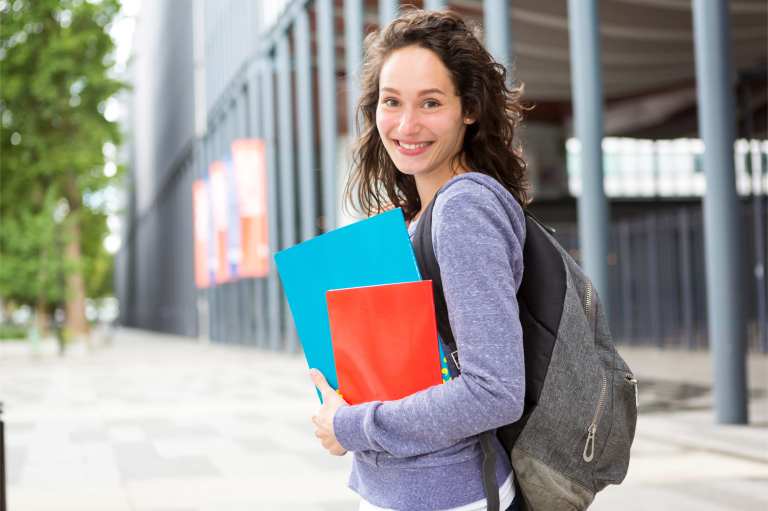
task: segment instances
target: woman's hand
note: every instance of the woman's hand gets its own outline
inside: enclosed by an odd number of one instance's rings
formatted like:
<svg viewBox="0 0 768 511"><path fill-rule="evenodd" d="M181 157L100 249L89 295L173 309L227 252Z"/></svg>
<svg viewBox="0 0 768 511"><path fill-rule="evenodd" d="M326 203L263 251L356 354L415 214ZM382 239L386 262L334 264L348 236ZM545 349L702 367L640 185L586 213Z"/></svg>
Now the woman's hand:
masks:
<svg viewBox="0 0 768 511"><path fill-rule="evenodd" d="M320 371L313 369L309 371L311 379L322 395L323 403L316 415L311 418L316 427L315 436L320 439L323 446L331 455L342 456L347 452L337 440L333 428L333 421L335 413L341 406L349 406L343 399L328 383Z"/></svg>

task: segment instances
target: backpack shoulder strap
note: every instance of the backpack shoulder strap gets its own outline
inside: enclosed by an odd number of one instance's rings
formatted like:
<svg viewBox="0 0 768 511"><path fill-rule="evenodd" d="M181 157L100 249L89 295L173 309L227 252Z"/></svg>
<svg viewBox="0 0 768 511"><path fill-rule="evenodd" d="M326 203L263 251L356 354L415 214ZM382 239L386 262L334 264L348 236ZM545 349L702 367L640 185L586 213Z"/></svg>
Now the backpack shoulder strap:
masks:
<svg viewBox="0 0 768 511"><path fill-rule="evenodd" d="M449 348L449 354L453 359L456 366L460 371L457 353L457 346L450 325L446 302L443 291L440 269L434 250L432 238L432 212L438 195L436 194L432 201L426 207L417 223L413 246L422 279L432 281L437 327L438 331L443 342Z"/></svg>
<svg viewBox="0 0 768 511"><path fill-rule="evenodd" d="M424 210L417 224L413 242L414 251L422 279L432 281L437 326L439 334L448 348L456 366L460 370L457 353L457 345L450 326L447 305L445 300L439 266L434 250L432 240L432 211L438 195L437 194ZM495 431L490 431L480 434L480 442L483 453L482 478L487 501L487 510L492 511L498 511L500 507L498 486L496 480L496 455L492 441Z"/></svg>

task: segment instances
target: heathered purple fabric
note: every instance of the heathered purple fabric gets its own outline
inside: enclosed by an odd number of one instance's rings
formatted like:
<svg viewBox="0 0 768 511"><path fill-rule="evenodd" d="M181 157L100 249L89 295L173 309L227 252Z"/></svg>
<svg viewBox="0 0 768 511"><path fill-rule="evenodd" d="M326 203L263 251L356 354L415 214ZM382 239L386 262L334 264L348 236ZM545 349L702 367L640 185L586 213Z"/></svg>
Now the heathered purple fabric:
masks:
<svg viewBox="0 0 768 511"><path fill-rule="evenodd" d="M349 486L369 502L381 507L412 511L444 509L463 505L485 498L481 476L482 453L477 437L479 433L518 420L522 413L525 383L521 328L516 297L523 271L522 249L525 237L525 223L522 209L510 193L491 177L478 173L464 173L444 184L433 210L432 238L441 273L452 330L457 342L462 373L447 383L429 388L397 401L373 402L340 408L333 419L338 442L355 455ZM511 471L510 463L497 441L497 481L500 486Z"/></svg>

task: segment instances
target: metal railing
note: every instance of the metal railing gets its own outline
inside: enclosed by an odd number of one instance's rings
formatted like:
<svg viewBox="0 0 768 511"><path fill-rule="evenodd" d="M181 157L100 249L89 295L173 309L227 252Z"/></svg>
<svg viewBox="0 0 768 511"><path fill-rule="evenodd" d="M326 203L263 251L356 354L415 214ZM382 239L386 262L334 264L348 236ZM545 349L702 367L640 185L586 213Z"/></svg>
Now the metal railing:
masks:
<svg viewBox="0 0 768 511"><path fill-rule="evenodd" d="M659 211L652 211L614 222L611 227L608 258L610 294L613 298L610 321L613 337L619 343L690 349L705 349L709 347L707 321L707 290L705 274L703 220L700 203ZM756 286L748 285L744 302L747 325L747 346L750 351L768 352L766 325L760 325L758 307L765 306L757 298ZM756 261L751 205L743 204L742 226L747 242L742 258L743 278L754 278L751 274L754 267L765 267L765 253L760 261ZM557 230L556 237L575 259L579 260L577 225L573 223L552 224Z"/></svg>

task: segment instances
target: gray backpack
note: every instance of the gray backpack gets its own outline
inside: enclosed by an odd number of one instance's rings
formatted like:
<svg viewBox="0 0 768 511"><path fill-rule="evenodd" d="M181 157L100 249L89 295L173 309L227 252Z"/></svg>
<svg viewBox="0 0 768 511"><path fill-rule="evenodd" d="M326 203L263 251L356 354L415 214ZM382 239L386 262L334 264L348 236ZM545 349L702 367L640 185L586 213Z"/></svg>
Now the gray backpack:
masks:
<svg viewBox="0 0 768 511"><path fill-rule="evenodd" d="M517 492L522 498L522 509L534 511L583 510L590 505L596 493L609 484L619 484L626 476L637 417L637 380L614 346L600 301L590 281L572 258L552 236L552 232L526 211L526 232L523 279L517 295L523 332L526 390L523 416L519 421L482 434L480 438L484 453L483 476L489 511L499 509L498 490L495 479L495 458L492 446L492 435L496 434L510 457L515 474ZM456 344L450 328L439 268L432 245L431 231L433 199L421 216L413 241L417 261L424 279L431 279L433 283L438 330L447 352L458 362Z"/></svg>

